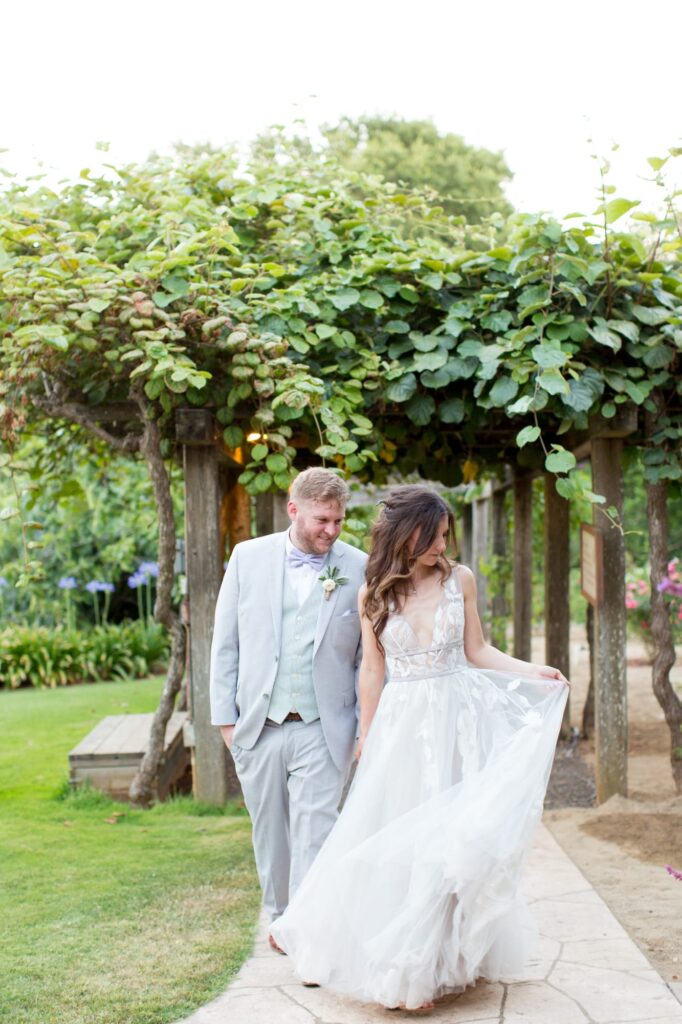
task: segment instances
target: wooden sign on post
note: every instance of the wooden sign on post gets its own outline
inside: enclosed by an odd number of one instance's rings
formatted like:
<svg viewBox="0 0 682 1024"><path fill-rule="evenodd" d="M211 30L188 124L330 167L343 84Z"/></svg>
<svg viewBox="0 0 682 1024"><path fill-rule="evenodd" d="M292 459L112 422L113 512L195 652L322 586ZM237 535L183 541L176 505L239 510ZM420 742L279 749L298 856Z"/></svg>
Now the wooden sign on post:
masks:
<svg viewBox="0 0 682 1024"><path fill-rule="evenodd" d="M586 600L596 608L603 602L603 540L601 531L591 525L581 524L581 591Z"/></svg>

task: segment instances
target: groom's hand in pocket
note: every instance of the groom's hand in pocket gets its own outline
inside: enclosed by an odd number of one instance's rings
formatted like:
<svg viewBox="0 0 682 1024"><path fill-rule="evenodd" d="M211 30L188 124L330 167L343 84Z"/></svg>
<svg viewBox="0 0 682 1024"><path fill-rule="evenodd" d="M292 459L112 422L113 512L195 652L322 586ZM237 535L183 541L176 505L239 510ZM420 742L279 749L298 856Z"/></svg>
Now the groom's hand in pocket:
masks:
<svg viewBox="0 0 682 1024"><path fill-rule="evenodd" d="M235 725L225 725L219 727L223 739L228 750L231 750L232 746L233 736Z"/></svg>

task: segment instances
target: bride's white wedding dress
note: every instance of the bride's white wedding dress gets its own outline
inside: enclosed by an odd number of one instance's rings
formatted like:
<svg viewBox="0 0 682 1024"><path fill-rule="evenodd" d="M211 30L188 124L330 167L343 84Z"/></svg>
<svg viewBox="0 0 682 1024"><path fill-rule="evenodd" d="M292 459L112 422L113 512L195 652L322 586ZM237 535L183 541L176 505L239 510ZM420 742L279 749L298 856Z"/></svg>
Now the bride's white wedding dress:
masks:
<svg viewBox="0 0 682 1024"><path fill-rule="evenodd" d="M444 586L429 648L421 647L407 620L394 610L382 634L388 678L346 804L334 828L284 915L271 926L272 935L292 959L298 977L368 1001L412 1009L446 993L459 991L480 977L492 980L520 976L533 930L519 887L524 858L540 815L568 688L555 680L532 678L468 667L463 651L464 601L456 567Z"/></svg>

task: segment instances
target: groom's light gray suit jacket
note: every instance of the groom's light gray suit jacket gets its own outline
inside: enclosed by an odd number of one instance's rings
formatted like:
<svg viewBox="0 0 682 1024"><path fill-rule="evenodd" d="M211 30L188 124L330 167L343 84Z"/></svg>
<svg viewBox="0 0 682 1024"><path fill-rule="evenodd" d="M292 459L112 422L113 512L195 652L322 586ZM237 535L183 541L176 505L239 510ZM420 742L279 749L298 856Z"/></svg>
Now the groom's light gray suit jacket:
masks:
<svg viewBox="0 0 682 1024"><path fill-rule="evenodd" d="M261 734L267 715L281 651L281 625L286 531L240 543L233 549L218 597L211 655L210 691L212 723L216 725L235 724L234 743L251 750ZM351 757L356 733L356 671L360 658L360 624L357 609L357 591L364 581L364 571L367 555L337 539L331 551L328 564L339 568L339 575L348 577L348 583L335 589L328 600L321 601L313 649L313 683L323 732L332 758L339 770L345 771Z"/></svg>

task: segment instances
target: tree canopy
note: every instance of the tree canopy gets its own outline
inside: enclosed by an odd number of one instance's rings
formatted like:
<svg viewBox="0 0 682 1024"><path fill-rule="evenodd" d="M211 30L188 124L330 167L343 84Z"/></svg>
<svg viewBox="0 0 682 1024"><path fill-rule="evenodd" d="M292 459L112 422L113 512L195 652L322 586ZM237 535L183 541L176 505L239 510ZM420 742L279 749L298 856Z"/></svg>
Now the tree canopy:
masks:
<svg viewBox="0 0 682 1024"><path fill-rule="evenodd" d="M440 134L431 120L407 120L400 118L365 117L355 120L345 117L336 126L327 126L323 131L332 155L343 166L369 174L380 174L386 181L397 182L412 188L433 188L447 213L463 216L468 223L477 223L495 213L507 215L513 210L503 192L502 185L511 179L512 174L501 153L468 145L461 136L451 133Z"/></svg>

